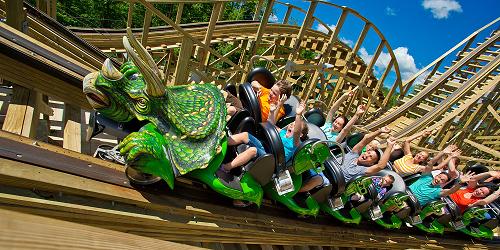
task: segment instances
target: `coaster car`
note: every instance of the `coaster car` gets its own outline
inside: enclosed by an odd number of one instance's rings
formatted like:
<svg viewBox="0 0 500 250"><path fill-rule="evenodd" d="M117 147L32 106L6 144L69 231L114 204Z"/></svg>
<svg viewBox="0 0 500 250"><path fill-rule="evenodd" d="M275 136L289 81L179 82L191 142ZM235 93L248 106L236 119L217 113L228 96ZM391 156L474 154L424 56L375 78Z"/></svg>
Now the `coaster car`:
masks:
<svg viewBox="0 0 500 250"><path fill-rule="evenodd" d="M403 222L411 213L411 209L406 202L411 197L406 191L406 185L401 177L394 171L386 169L381 171L376 175L383 176L390 174L395 178L391 188L387 191L383 197L379 197L369 210L365 215L363 216L372 220L379 225L388 229L399 229Z"/></svg>
<svg viewBox="0 0 500 250"><path fill-rule="evenodd" d="M275 176L274 182L268 184L263 188L268 197L284 205L291 210L301 216L316 216L319 211L319 206L316 198L319 199L319 194L315 195L310 193L305 193L297 194L302 185L305 178L309 177L308 173L310 169L323 169L323 164L330 155L327 145L318 139L310 139L303 142L299 145L290 161L285 162L283 147L278 134L276 132L279 143L273 144L274 148L270 150L276 155L278 169ZM310 127L315 125L308 124Z"/></svg>
<svg viewBox="0 0 500 250"><path fill-rule="evenodd" d="M208 168L195 170L187 174L187 175L203 182L219 193L231 198L253 202L260 206L263 196L262 186L266 184L270 181L274 171L275 163L274 155L268 154L252 160L240 169L236 171L231 177L225 178L216 174L219 166L212 166ZM105 117L98 113L91 114L90 124L92 130L88 132L88 138L90 139L100 133L105 132L118 138L124 138L129 134L138 130L141 126L139 121L135 120L125 123L117 123ZM158 176L143 172L131 165L127 165L125 172L131 182L140 185L148 185L156 183L162 179ZM248 111L242 110L236 114L228 125L233 127L236 132L241 132L254 129L254 125L253 118L248 119ZM102 146L95 155L108 160L121 157L116 149L110 146ZM239 147L230 148L233 156L244 151L244 144ZM114 160L120 163L124 164L124 161ZM268 128L259 128L264 131ZM236 123L239 119L239 124ZM222 162L223 159L218 159Z"/></svg>
<svg viewBox="0 0 500 250"><path fill-rule="evenodd" d="M462 216L463 227L457 230L473 237L479 238L483 238L492 239L494 235L493 230L499 225L500 215L500 205L498 201L489 204L483 207L473 207L465 210Z"/></svg>

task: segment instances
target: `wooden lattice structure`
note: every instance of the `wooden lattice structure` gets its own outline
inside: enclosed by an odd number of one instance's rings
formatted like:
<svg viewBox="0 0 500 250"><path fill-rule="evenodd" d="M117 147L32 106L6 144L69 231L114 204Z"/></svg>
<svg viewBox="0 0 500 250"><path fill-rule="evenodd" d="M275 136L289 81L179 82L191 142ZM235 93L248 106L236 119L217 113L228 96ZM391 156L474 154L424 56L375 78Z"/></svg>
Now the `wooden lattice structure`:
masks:
<svg viewBox="0 0 500 250"><path fill-rule="evenodd" d="M136 235L218 249L290 249L294 246L304 249L372 248L416 248L441 246L450 248L485 247L468 240L428 237L410 232L383 232L367 228L346 228L334 226L323 217L304 222L270 213L246 212L213 204L214 194L188 179L179 178L177 185L187 195L200 198L199 191L210 194L203 200L194 202L182 197L172 197L157 189L138 189L128 183L122 166L90 157L91 148L85 140L86 114L91 108L81 90L82 78L91 71L99 70L106 57L111 56L117 66L122 59L124 30L108 30L72 28L72 32L52 19L56 15L55 0L37 0L38 10L20 1L0 0L0 18L7 18L7 23L0 23L0 78L3 92L0 96L0 139L3 145L0 154L0 208L28 213L128 233L134 241ZM428 127L440 129L432 141L423 141L414 146L437 151L449 142L459 143L466 151L465 160L473 159L493 167L499 167L498 31L492 32L485 41L475 44L476 32L413 77L403 82L395 56L388 42L378 28L355 10L323 1L312 1L307 11L287 3L259 0L252 20L221 20L221 13L228 0L203 1L185 0L136 0L132 6L141 4L147 9L142 27L134 27L133 32L152 55L171 84L182 84L192 80L214 81L218 84L242 83L253 66L252 56L258 54L277 75L294 82L295 95L316 100L326 108L343 92L355 88L359 89L341 110L345 115L352 115L354 105L365 104L370 108L363 116L361 130L372 129L385 125L393 127L396 136L403 137ZM213 2L212 16L206 23L180 24L183 6L194 2ZM339 35L352 17L363 24L357 40L351 46L339 40ZM379 41L371 60L365 63L358 54L369 32L374 32ZM329 8L340 13L334 30L314 14L317 8ZM179 7L174 21L153 6L151 2L174 4ZM373 74L375 63L383 51L391 57L380 77ZM281 23L268 23L269 17L275 5L287 6ZM430 73L425 82L408 95L416 78L428 69ZM440 66L459 47L459 55L446 71L440 71ZM48 119L59 115L62 119L60 125L60 137L57 141L50 125L59 125ZM289 22L293 11L305 14L304 22L294 25ZM169 24L165 27L150 27L153 15ZM231 46L232 50L222 55L215 49L221 45ZM399 99L400 105L391 109L388 105L392 97ZM302 57L304 50L321 56L310 58ZM271 204L265 204L264 209L283 211ZM314 23L322 24L326 32L315 30ZM395 74L393 83L386 82L391 71ZM9 212L0 211L1 215L23 217ZM392 86L387 94L381 91L384 85ZM498 24L496 20L476 33ZM54 164L46 159L57 159L64 164ZM234 54L240 55L236 61L229 58ZM26 152L40 157L26 157ZM149 244L168 245L153 241Z"/></svg>

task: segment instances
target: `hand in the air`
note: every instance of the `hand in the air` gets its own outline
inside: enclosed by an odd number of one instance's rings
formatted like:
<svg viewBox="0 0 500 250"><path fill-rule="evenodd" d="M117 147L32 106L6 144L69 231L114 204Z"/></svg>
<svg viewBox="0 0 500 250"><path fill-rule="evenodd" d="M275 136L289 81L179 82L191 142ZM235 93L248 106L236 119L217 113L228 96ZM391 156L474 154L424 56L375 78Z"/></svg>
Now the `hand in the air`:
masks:
<svg viewBox="0 0 500 250"><path fill-rule="evenodd" d="M297 115L302 115L305 110L306 105L304 101L301 101L300 105L297 107L296 112Z"/></svg>
<svg viewBox="0 0 500 250"><path fill-rule="evenodd" d="M451 154L454 151L458 149L458 147L456 145L452 144L450 145L448 145L443 151L443 153L447 154Z"/></svg>
<svg viewBox="0 0 500 250"><path fill-rule="evenodd" d="M393 137L389 137L387 140L387 144L393 146L396 142L396 138Z"/></svg>
<svg viewBox="0 0 500 250"><path fill-rule="evenodd" d="M357 115L362 115L366 110L366 106L364 105L360 105L357 107L356 114Z"/></svg>
<svg viewBox="0 0 500 250"><path fill-rule="evenodd" d="M383 133L390 133L391 131L391 129L389 127L385 126L381 128L380 127L380 132Z"/></svg>
<svg viewBox="0 0 500 250"><path fill-rule="evenodd" d="M461 183L465 183L471 180L471 179L474 175L474 173L470 171L460 177L460 181Z"/></svg>

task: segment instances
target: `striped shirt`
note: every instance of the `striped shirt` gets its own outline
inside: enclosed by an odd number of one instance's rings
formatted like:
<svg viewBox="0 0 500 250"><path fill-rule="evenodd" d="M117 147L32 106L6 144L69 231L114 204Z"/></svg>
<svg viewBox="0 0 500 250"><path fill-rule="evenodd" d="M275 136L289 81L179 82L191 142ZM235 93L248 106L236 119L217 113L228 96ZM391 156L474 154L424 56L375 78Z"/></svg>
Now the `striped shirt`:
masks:
<svg viewBox="0 0 500 250"><path fill-rule="evenodd" d="M394 170L400 175L404 177L410 175L415 174L420 167L420 165L418 164L414 164L413 161L413 157L411 154L407 154L394 162Z"/></svg>

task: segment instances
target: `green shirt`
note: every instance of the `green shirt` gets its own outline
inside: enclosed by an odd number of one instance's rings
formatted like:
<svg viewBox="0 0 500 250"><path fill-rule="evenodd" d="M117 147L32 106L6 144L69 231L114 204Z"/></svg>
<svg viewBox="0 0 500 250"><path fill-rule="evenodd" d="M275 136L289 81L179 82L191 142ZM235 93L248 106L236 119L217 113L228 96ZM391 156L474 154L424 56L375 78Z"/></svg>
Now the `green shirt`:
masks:
<svg viewBox="0 0 500 250"><path fill-rule="evenodd" d="M442 187L439 185L433 185L432 182L433 178L432 174L428 173L421 176L419 179L409 186L410 189L417 199L422 207L431 202L440 198L441 196Z"/></svg>

